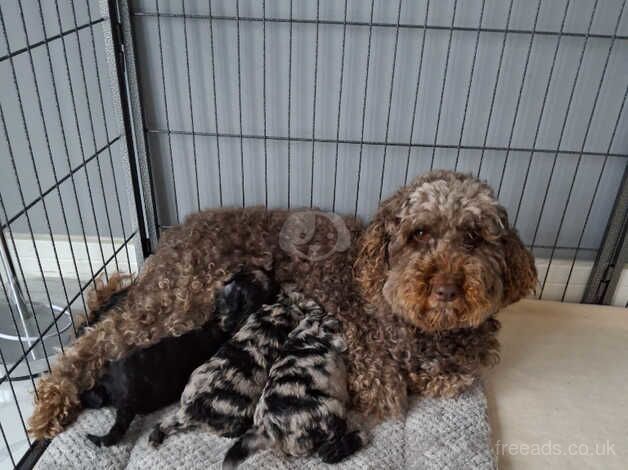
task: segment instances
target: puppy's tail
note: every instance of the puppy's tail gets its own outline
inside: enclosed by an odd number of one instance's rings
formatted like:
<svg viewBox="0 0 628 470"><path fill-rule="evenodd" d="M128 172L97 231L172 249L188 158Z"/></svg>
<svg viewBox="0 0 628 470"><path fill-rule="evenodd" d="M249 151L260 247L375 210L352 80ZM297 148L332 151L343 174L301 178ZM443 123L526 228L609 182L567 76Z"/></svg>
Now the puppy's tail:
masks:
<svg viewBox="0 0 628 470"><path fill-rule="evenodd" d="M338 463L353 454L364 446L367 442L367 435L362 431L356 430L344 434L336 439L326 442L319 448L318 453L323 462L330 464Z"/></svg>
<svg viewBox="0 0 628 470"><path fill-rule="evenodd" d="M223 461L222 466L222 470L233 470L237 468L239 464L255 453L270 446L271 442L270 437L262 427L253 427L243 434L227 452Z"/></svg>

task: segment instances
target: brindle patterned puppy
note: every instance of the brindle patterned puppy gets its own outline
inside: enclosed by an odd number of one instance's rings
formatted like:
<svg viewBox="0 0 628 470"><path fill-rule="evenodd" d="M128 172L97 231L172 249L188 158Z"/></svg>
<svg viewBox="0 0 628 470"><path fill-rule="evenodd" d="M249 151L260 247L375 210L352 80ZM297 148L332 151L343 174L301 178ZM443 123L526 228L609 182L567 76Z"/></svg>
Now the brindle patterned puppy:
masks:
<svg viewBox="0 0 628 470"><path fill-rule="evenodd" d="M193 372L181 397L181 406L156 426L149 438L150 442L157 447L165 437L181 430L201 426L216 434L226 437L237 437L252 426L255 408L268 377L269 370L278 357L281 348L292 330L303 315L300 307L302 296L296 293L286 294L281 293L276 304L264 306L252 315L237 333L207 362L199 367Z"/></svg>
<svg viewBox="0 0 628 470"><path fill-rule="evenodd" d="M346 407L348 399L346 370L342 355L347 348L339 330L338 320L325 316L317 306L311 312L290 335L282 351L282 358L271 367L268 381L256 408L254 418L255 426L245 433L228 451L223 462L223 470L235 468L248 457L259 450L273 446L291 456L307 456L317 452L325 463L335 463L349 456L363 446L365 441L363 434L358 431L347 432Z"/></svg>

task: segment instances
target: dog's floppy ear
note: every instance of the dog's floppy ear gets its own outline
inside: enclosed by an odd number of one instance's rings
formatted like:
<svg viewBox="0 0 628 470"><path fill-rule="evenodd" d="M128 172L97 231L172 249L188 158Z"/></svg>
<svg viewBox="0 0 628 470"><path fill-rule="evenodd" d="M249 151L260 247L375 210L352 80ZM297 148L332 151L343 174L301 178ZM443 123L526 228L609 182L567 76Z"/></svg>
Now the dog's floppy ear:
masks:
<svg viewBox="0 0 628 470"><path fill-rule="evenodd" d="M354 270L355 276L361 286L364 296L372 302L381 294L386 278L387 236L385 225L385 218L383 214L377 214L375 218L369 225L359 241L360 245L358 254L354 266Z"/></svg>
<svg viewBox="0 0 628 470"><path fill-rule="evenodd" d="M388 269L388 248L391 230L397 225L396 214L401 205L401 201L407 196L402 190L381 205L375 216L359 240L360 246L354 266L354 274L361 287L364 297L372 303L377 303L378 298L382 297L382 290L386 280L386 273Z"/></svg>
<svg viewBox="0 0 628 470"><path fill-rule="evenodd" d="M504 247L505 264L503 305L506 306L519 300L535 290L537 281L537 273L536 268L532 254L525 248L518 235L515 229L507 227L507 231L502 240Z"/></svg>

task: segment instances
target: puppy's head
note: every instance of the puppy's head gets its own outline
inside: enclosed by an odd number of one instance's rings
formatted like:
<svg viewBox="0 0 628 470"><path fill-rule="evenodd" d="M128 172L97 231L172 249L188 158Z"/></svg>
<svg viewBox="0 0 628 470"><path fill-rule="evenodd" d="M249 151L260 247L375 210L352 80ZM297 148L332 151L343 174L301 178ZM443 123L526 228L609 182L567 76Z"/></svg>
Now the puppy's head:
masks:
<svg viewBox="0 0 628 470"><path fill-rule="evenodd" d="M279 292L279 287L273 278L271 273L262 269L256 268L241 267L225 281L222 287L216 291L216 303L217 313L222 322L223 329L228 330L233 329L255 311L265 304L274 303Z"/></svg>
<svg viewBox="0 0 628 470"><path fill-rule="evenodd" d="M381 310L388 310L425 331L431 332L477 326L499 309L520 299L534 289L536 282L536 271L532 255L525 249L514 229L509 226L506 211L497 201L490 187L470 176L446 171L435 171L419 177L383 203L363 236L355 267L357 278L367 299Z"/></svg>

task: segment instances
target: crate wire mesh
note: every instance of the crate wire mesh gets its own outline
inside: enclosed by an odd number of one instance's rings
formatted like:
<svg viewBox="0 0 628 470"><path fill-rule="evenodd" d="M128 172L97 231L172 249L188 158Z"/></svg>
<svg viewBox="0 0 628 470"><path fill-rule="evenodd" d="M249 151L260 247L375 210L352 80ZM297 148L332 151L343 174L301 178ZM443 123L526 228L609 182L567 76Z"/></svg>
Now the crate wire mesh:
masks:
<svg viewBox="0 0 628 470"><path fill-rule="evenodd" d="M137 269L135 208L128 192L130 180L124 145L126 137L115 108L119 106L112 88L105 42L108 20L96 2L41 1L4 1L0 7L1 44L0 49L0 69L2 84L0 115L3 150L0 199L2 296L0 300L0 353L3 366L0 376L0 429L5 447L0 453L0 468L9 468L17 464L32 443L26 431L25 421L32 408L33 394L37 393L35 379L40 373L48 370L56 354L63 351L86 312L85 292L96 278L119 270L129 272Z"/></svg>
<svg viewBox="0 0 628 470"><path fill-rule="evenodd" d="M584 297L606 285L608 301L626 259L628 119L628 24L625 0L449 0L445 1L323 0L191 0L179 1L11 0L0 5L3 41L0 46L2 140L5 172L1 172L2 276L7 325L0 332L34 339L0 343L4 373L0 385L4 400L0 428L6 449L0 465L14 466L31 443L24 429L32 401L23 390L36 392L34 376L47 368L56 349L62 350L85 307L84 293L96 276L135 269L161 230L203 207L265 205L269 207L316 206L369 219L379 202L415 175L434 167L468 171L489 181L539 262L539 297L578 301ZM606 267L619 265L607 285ZM29 334L20 321L28 317L34 324Z"/></svg>
<svg viewBox="0 0 628 470"><path fill-rule="evenodd" d="M628 25L624 1L488 1L307 1L201 1L167 2L136 0L130 4L130 28L135 42L137 79L143 115L137 126L146 137L146 180L151 180L156 227L166 226L203 207L264 204L271 207L314 206L369 218L380 201L415 175L432 168L450 168L475 173L495 188L526 243L539 259L539 297L580 301L604 234L626 167L626 118Z"/></svg>

